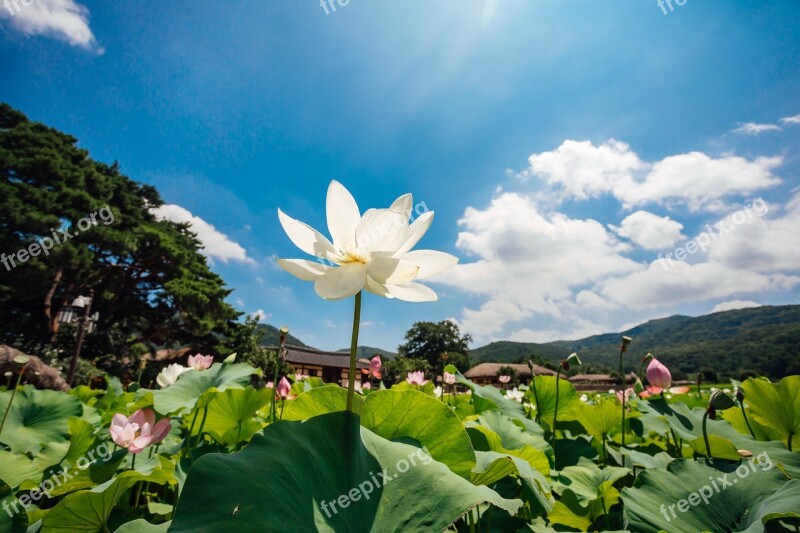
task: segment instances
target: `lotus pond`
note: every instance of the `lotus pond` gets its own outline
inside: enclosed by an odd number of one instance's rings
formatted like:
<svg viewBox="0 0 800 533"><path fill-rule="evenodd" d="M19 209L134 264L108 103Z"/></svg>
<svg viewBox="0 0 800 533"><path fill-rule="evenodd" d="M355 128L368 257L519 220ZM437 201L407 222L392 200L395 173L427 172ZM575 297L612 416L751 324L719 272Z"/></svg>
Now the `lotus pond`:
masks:
<svg viewBox="0 0 800 533"><path fill-rule="evenodd" d="M251 387L251 377L260 372L247 364L228 362L183 372L163 389L124 388L112 377L103 390L80 386L66 393L27 387L0 392L0 413L7 413L0 434L0 532L47 531L149 532L164 531L619 531L650 532L797 531L800 523L800 376L790 376L776 383L754 378L741 383L737 401L725 394L726 401L696 392L651 394L646 398L604 393L579 394L567 380L538 375L528 386L508 391L473 384L452 367L446 369L456 383L437 390L432 384L403 382L388 389L377 386L354 394L352 413L346 410L348 390L303 376L284 391Z"/></svg>

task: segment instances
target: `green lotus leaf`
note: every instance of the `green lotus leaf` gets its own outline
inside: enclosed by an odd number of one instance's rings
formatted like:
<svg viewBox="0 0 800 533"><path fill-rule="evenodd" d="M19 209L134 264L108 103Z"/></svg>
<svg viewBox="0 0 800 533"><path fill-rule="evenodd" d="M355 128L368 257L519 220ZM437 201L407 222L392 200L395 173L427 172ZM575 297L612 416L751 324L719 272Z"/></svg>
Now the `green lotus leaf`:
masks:
<svg viewBox="0 0 800 533"><path fill-rule="evenodd" d="M69 418L80 417L83 412L82 404L77 398L53 390L38 390L27 384L18 390L0 435L0 441L8 446L12 452L20 454L27 453L34 455L39 453L48 443L60 443L67 442L69 437ZM5 412L13 391L0 393L0 412Z"/></svg>
<svg viewBox="0 0 800 533"><path fill-rule="evenodd" d="M219 391L223 391L229 388L243 388L249 381L251 375L261 372L246 364L226 364L214 363L210 369L202 371L190 371L181 376L176 382L165 389L151 391L141 390L136 394L145 394L152 391L154 408L159 413L163 415L171 415L182 410L192 410L201 395L211 388L215 388Z"/></svg>
<svg viewBox="0 0 800 533"><path fill-rule="evenodd" d="M0 450L0 480L14 489L27 480L38 480L41 476L41 470L31 459L24 455L14 454L4 450Z"/></svg>
<svg viewBox="0 0 800 533"><path fill-rule="evenodd" d="M781 379L776 385L765 380L750 378L743 382L741 386L745 394L745 401L750 415L758 423L774 430L782 441L786 443L789 450L800 450L800 376L789 376Z"/></svg>
<svg viewBox="0 0 800 533"><path fill-rule="evenodd" d="M335 384L313 388L301 394L295 399L284 404L283 420L292 421L305 420L323 414L346 410L347 390ZM357 394L354 398L354 410L359 413L362 400Z"/></svg>
<svg viewBox="0 0 800 533"><path fill-rule="evenodd" d="M750 436L737 432L726 420L707 420L707 429L710 440L712 435L716 436L713 442L719 442L717 438L727 440L730 444L726 446L726 450L731 445L738 450L746 450L756 455L765 452L794 478L800 478L800 454L788 451L785 445L778 441L757 441ZM702 418L705 410L701 408L690 409L683 403L666 404L663 400L657 399L646 402L639 402L639 409L648 416L656 414L664 418L679 437L694 443L698 450L700 449L697 439L702 440ZM712 442L711 447L715 456L718 449Z"/></svg>
<svg viewBox="0 0 800 533"><path fill-rule="evenodd" d="M435 460L445 464L455 473L469 480L476 461L470 438L463 424L451 409L439 400L424 393L413 390L396 390L392 389L372 392L364 401L361 410L361 422L364 427L387 440L398 441L410 438L423 447Z"/></svg>
<svg viewBox="0 0 800 533"><path fill-rule="evenodd" d="M506 415L512 417L524 417L524 411L522 407L518 402L508 399L496 388L492 386L482 386L475 384L465 377L452 365L447 365L444 370L456 376L457 382L468 387L472 392L472 402L476 413L481 413L490 410L497 410Z"/></svg>
<svg viewBox="0 0 800 533"><path fill-rule="evenodd" d="M543 432L534 434L528 431L528 427L542 429L534 423L525 424L520 420L514 420L496 411L488 411L479 415L477 421L482 427L492 430L500 437L502 445L505 449L512 450L517 450L526 445L534 448L544 453L551 462L553 458L552 446L543 438Z"/></svg>
<svg viewBox="0 0 800 533"><path fill-rule="evenodd" d="M233 445L248 441L264 424L255 420L256 412L271 402L272 390L264 388L257 390L250 387L243 389L230 389L217 393L209 404L203 427L203 431L210 434L219 443L225 445ZM199 422L195 427L195 432L200 430Z"/></svg>
<svg viewBox="0 0 800 533"><path fill-rule="evenodd" d="M586 531L599 517L606 515L611 507L619 502L619 491L614 487L614 483L631 472L626 468L612 467L600 468L589 460L582 459L578 465L567 467L558 472L558 482L554 485L554 489L561 497L555 505L548 517L551 522Z"/></svg>
<svg viewBox="0 0 800 533"><path fill-rule="evenodd" d="M166 533L171 525L171 521L156 525L150 523L143 519L137 519L126 523L116 529L114 533Z"/></svg>
<svg viewBox="0 0 800 533"><path fill-rule="evenodd" d="M481 451L486 452L491 451L520 458L528 462L530 466L545 476L549 476L552 465L551 460L544 451L529 444L520 444L518 449L507 449L503 444L503 439L499 434L485 426L473 423L468 423L467 431L471 440L473 447L476 451Z"/></svg>
<svg viewBox="0 0 800 533"><path fill-rule="evenodd" d="M567 416L580 422L589 434L599 439L612 433L612 430L617 429L622 425L622 415L620 403L614 401L609 398L600 399L595 405L589 405L583 402L576 404L574 409Z"/></svg>
<svg viewBox="0 0 800 533"><path fill-rule="evenodd" d="M43 531L54 532L73 532L78 531L98 533L107 531L107 521L118 501L136 482L149 482L157 484L174 483L174 478L172 474L174 467L168 459L160 457L160 467L154 470L149 474L144 474L136 470L128 470L100 485L88 490L70 493L44 516L42 523Z"/></svg>
<svg viewBox="0 0 800 533"><path fill-rule="evenodd" d="M634 487L621 490L625 513L630 530L645 533L662 531L712 531L762 533L766 520L796 515L800 498L800 480L789 480L772 462L743 461L739 463L716 461L710 467L704 460L698 461L682 459L670 463L666 469L648 469L638 476Z"/></svg>
<svg viewBox="0 0 800 533"><path fill-rule="evenodd" d="M504 478L511 476L519 478L523 486L522 498L531 505L531 510L536 514L546 514L552 509L554 502L552 498L550 485L545 477L540 472L531 468L528 462L520 458L495 452L476 452L477 462L471 477L471 482L476 485L492 485Z"/></svg>
<svg viewBox="0 0 800 533"><path fill-rule="evenodd" d="M540 423L551 427L555 413L556 399L556 376L535 376L536 395L538 399L537 414ZM565 379L559 379L558 384L558 415L559 421L574 420L580 415L583 404L571 383Z"/></svg>
<svg viewBox="0 0 800 533"><path fill-rule="evenodd" d="M268 426L241 452L225 455L208 453L192 466L169 531L178 532L205 530L211 525L218 531L415 531L442 531L468 510L487 501L513 515L521 506L522 501L505 499L487 487L474 485L452 472L444 465L433 460L417 447L387 440L360 426L359 417L347 411L320 415L305 422L281 422Z"/></svg>

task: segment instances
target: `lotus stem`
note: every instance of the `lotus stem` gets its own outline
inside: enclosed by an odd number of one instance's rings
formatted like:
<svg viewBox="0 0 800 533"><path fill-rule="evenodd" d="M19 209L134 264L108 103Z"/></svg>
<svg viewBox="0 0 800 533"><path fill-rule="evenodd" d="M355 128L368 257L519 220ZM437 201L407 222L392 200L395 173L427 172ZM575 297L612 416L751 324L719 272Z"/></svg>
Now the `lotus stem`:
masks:
<svg viewBox="0 0 800 533"><path fill-rule="evenodd" d="M196 442L195 447L199 445L202 441L202 434L206 420L208 411L207 407L204 408L204 413L200 426L198 430L198 437Z"/></svg>
<svg viewBox="0 0 800 533"><path fill-rule="evenodd" d="M15 387L12 392L12 394L2 420L0 423L0 434L2 434L2 430L4 426L6 420L18 389L24 373L24 368L19 370L18 375L17 381ZM791 449L791 442L790 444L790 451Z"/></svg>
<svg viewBox="0 0 800 533"><path fill-rule="evenodd" d="M740 402L741 410L745 421L749 431L752 437L755 439L756 437L753 431L749 422L743 402Z"/></svg>
<svg viewBox="0 0 800 533"><path fill-rule="evenodd" d="M135 470L135 463L137 455L138 454L131 454L133 455L132 459L131 470Z"/></svg>
<svg viewBox="0 0 800 533"><path fill-rule="evenodd" d="M709 411L707 409L703 416L702 423L702 429L704 441L706 449L706 454L708 459L711 459L711 450L707 432L707 420L709 415Z"/></svg>
<svg viewBox="0 0 800 533"><path fill-rule="evenodd" d="M540 423L540 414L541 410L539 408L540 403L536 386L535 380L536 376L533 376L531 382L531 386L533 390L534 398L536 402L537 413L535 419L538 425Z"/></svg>
<svg viewBox="0 0 800 533"><path fill-rule="evenodd" d="M353 326L351 339L350 356L350 361L348 377L348 390L346 408L348 412L353 412L353 400L355 385L356 361L360 321L361 303L362 292L358 292L355 296Z"/></svg>
<svg viewBox="0 0 800 533"><path fill-rule="evenodd" d="M626 344L623 342L620 347L619 364L619 370L621 382L622 398L621 404L622 412L622 425L621 448L625 448L625 404L626 396L625 392L626 388L626 379L624 371L623 357L626 351Z"/></svg>
<svg viewBox="0 0 800 533"><path fill-rule="evenodd" d="M559 386L560 374L562 367L560 364L557 371L556 382L556 388L555 403L553 425L552 429L551 442L551 447L553 448L554 462L556 458L556 428L557 416L559 400ZM538 405L537 407L537 413L538 411Z"/></svg>

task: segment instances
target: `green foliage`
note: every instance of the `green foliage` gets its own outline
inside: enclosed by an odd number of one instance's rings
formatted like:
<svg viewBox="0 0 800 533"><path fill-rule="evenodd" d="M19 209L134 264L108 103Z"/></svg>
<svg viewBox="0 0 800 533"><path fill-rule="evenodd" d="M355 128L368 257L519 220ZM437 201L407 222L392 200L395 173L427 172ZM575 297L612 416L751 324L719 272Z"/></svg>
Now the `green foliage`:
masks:
<svg viewBox="0 0 800 533"><path fill-rule="evenodd" d="M305 531L442 531L465 511L483 502L489 502L513 514L521 505L522 501L505 499L489 488L472 484L436 461L423 462L424 452L413 446L387 440L361 427L357 416L343 412L323 415L303 423L285 422L270 426L242 452L230 455L208 454L195 464L184 488L170 531L192 531L213 525L214 529ZM376 472L386 472L390 479L363 497ZM401 460L408 466L402 473L398 467ZM409 457L416 457L417 466L411 467Z"/></svg>
<svg viewBox="0 0 800 533"><path fill-rule="evenodd" d="M0 209L4 219L0 227L0 249L10 254L57 234L62 242L7 271L4 265L0 288L0 342L10 343L24 351L37 352L47 346L58 345L64 355L72 353L71 327L60 336L57 314L63 306L92 289L97 292L91 310L99 313L100 320L85 344L84 355L87 359L100 358L99 365L118 373L131 369L122 367L122 357L130 354L129 347L142 343L151 348L191 344L198 351L218 353L225 349L219 342L239 326L233 322L239 316L225 300L230 293L219 276L212 272L200 252L201 244L187 225L156 219L151 210L163 204L155 188L137 183L120 173L119 166L94 161L86 151L77 147L77 139L29 119L6 104L0 104ZM73 235L80 221L95 214L95 224L69 239L57 231L60 227Z"/></svg>
<svg viewBox="0 0 800 533"><path fill-rule="evenodd" d="M445 320L437 323L431 322L416 322L405 335L406 342L398 347L399 356L412 359L424 359L429 363L433 371L440 372L445 364L453 364L460 366L448 356L458 357L455 354L469 354L469 344L472 340L469 334L462 335L457 325L453 321Z"/></svg>

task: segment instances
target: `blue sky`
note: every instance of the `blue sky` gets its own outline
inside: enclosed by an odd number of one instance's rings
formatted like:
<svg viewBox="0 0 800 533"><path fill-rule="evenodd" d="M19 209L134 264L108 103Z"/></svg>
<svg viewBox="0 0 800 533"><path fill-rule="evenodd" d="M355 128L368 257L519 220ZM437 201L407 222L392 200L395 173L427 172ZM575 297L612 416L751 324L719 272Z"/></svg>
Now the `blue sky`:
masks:
<svg viewBox="0 0 800 533"><path fill-rule="evenodd" d="M286 325L305 342L327 350L349 345L352 302L321 302L310 284L295 279L276 265L275 258L302 258L278 224L277 208L325 232L325 191L331 179L340 180L363 208L384 207L407 191L437 216L420 246L453 253L462 264L432 282L440 301L421 305L365 296L361 343L394 350L413 321L454 318L480 345L495 339L545 341L617 330L657 317L755 305L797 303L800 292L800 90L800 3L691 0L662 9L654 0L590 2L584 0L425 2L350 1L327 10L314 0L227 2L119 2L22 0L0 11L0 56L4 65L0 98L40 121L75 135L97 160L118 161L128 177L157 186L168 205L164 216L193 221L214 267L235 290L229 301L244 313L263 312L266 322ZM677 249L707 240L706 248L674 259Z"/></svg>

